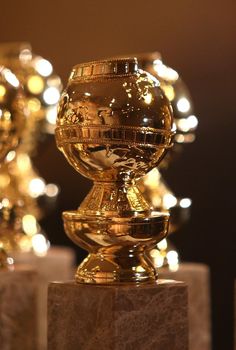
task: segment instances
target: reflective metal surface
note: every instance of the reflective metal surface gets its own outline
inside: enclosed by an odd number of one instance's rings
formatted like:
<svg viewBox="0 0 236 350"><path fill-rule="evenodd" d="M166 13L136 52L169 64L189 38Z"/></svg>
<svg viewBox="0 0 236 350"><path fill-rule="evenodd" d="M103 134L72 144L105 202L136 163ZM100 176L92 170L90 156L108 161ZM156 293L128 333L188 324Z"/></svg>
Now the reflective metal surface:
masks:
<svg viewBox="0 0 236 350"><path fill-rule="evenodd" d="M0 201L8 201L9 205L0 209L9 212L8 218L14 218L13 222L18 223L13 225L7 217L0 212L1 218L0 223L2 231L9 237L5 241L8 247L9 251L15 250L19 250L23 252L31 250L40 255L46 254L49 245L38 223L38 221L44 213L38 203L38 198L44 198L44 202L48 210L54 205L59 189L55 184L46 184L43 178L40 177L31 160L31 156L35 154L38 140L43 132L53 132L56 118L56 106L60 96L61 86L61 80L54 72L51 63L43 58L33 53L30 44L18 42L19 43L10 43L0 44L0 63L4 63L13 70L24 89L24 103L27 109L28 114L25 127L22 134L22 139L16 151L9 152L1 168L0 177Z"/></svg>
<svg viewBox="0 0 236 350"><path fill-rule="evenodd" d="M173 245L170 241L165 238L157 244L151 251L150 249L149 255L154 265L157 269L163 267L163 266L167 266L170 271L177 271L179 267L179 258L178 253Z"/></svg>
<svg viewBox="0 0 236 350"><path fill-rule="evenodd" d="M89 255L78 268L75 281L86 283L117 283L148 282L157 279L157 273L148 256L148 251L167 235L168 229L169 214L152 210L136 185L136 181L158 165L172 144L173 135L172 126L173 121L171 108L169 102L160 88L157 80L147 73L139 70L136 58L117 59L80 64L73 69L66 89L62 95L59 108L57 121L56 136L57 145L72 166L83 175L94 181L94 186L77 211L64 212L63 216L66 233L77 244L89 251Z"/></svg>
<svg viewBox="0 0 236 350"><path fill-rule="evenodd" d="M170 67L165 64L159 52L151 52L149 53L142 53L133 55L138 59L139 67L144 70L148 72L158 79L160 83L160 85L169 101L170 101L173 109L174 120L176 128L175 142L182 144L192 142L195 140L195 131L198 124L198 118L194 115L192 98L188 89L186 85L177 71Z"/></svg>
<svg viewBox="0 0 236 350"><path fill-rule="evenodd" d="M163 211L169 211L171 215L170 216L170 227L169 232L172 233L176 231L189 219L190 213L191 200L188 198L177 198L167 185L164 180L161 174L157 168L155 168L137 182L139 189L145 198L151 206L157 210Z"/></svg>
<svg viewBox="0 0 236 350"><path fill-rule="evenodd" d="M12 70L24 88L27 107L30 111L31 119L41 120L41 128L47 128L48 131L53 132L55 124L57 111L56 107L60 97L60 92L62 88L62 84L60 78L53 70L53 66L49 61L42 57L33 53L30 43L24 42L10 42L8 43L0 43L0 64L4 65ZM31 137L31 140L25 140L25 146L32 147L31 143L36 141L34 137Z"/></svg>
<svg viewBox="0 0 236 350"><path fill-rule="evenodd" d="M34 215L30 214L29 215L29 211L25 212L25 205L23 197L19 197L17 201L14 196L14 201L9 200L10 196L7 197L0 197L0 239L1 245L4 249L9 255L14 257L15 252L27 252L31 251L39 256L43 256L46 254L49 247L49 243L45 236Z"/></svg>
<svg viewBox="0 0 236 350"><path fill-rule="evenodd" d="M0 163L0 177L4 160L11 151L17 146L22 135L28 111L25 102L24 96L19 81L13 73L7 68L0 66ZM0 226L0 268L11 268L13 265L13 259L7 256L7 248L5 240L5 232ZM0 211L2 212L5 203L0 203ZM0 178L2 184L2 178ZM1 217L0 222L2 223Z"/></svg>
<svg viewBox="0 0 236 350"><path fill-rule="evenodd" d="M25 103L19 81L15 75L7 68L0 65L0 161L2 161L10 150L15 148L17 146L25 124L25 114L26 109Z"/></svg>
<svg viewBox="0 0 236 350"><path fill-rule="evenodd" d="M137 58L139 68L148 72L158 79L160 86L169 100L172 106L176 131L175 140L176 145L171 150L160 166L167 167L170 161L172 161L181 150L181 144L194 141L195 137L195 130L199 122L194 114L193 116L193 103L188 89L178 73L173 69L164 64L160 52L147 52L133 55ZM174 232L188 220L190 213L191 200L187 198L177 198L164 181L160 173L156 168L140 179L137 184L140 190L148 202L155 210L164 211L169 211L171 215L170 218L170 233ZM161 250L156 246L157 252L151 255L151 257L157 267L161 267L160 262L161 260L163 265L167 264L171 269L169 262L173 262L171 258L169 261L166 257L170 249L170 242L165 240L165 243L161 245L167 248ZM152 258L156 254L158 259ZM174 253L178 256L177 250ZM157 260L159 264L156 265Z"/></svg>

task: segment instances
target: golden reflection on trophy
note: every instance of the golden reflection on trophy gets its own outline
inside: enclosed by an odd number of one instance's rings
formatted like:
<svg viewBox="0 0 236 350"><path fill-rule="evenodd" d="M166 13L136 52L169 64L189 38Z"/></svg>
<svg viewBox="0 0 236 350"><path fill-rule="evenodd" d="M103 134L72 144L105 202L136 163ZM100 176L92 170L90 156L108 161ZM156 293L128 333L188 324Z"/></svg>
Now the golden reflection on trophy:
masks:
<svg viewBox="0 0 236 350"><path fill-rule="evenodd" d="M199 122L193 112L193 106L190 94L186 85L183 81L178 73L173 69L165 65L159 52L152 52L150 53L143 53L135 55L138 60L139 67L156 77L159 81L160 85L171 104L173 109L174 121L176 131L175 138L175 145L161 164L161 167L167 167L168 165L182 149L183 143L192 143L195 139L195 131ZM167 210L171 213L170 220L170 233L173 233L185 223L189 216L189 211L191 204L191 199L187 198L177 198L164 181L158 169L156 168L139 180L138 184L139 188L150 204L157 210ZM169 241L164 240L158 244L157 249L151 250L151 257L157 267L168 265L171 270L177 270L179 262L178 254Z"/></svg>
<svg viewBox="0 0 236 350"><path fill-rule="evenodd" d="M173 122L172 111L168 100L160 88L157 80L149 74L140 70L136 58L102 60L75 66L71 74L67 87L61 97L57 121L56 136L57 145L71 165L83 175L94 181L94 185L89 193L77 210L63 213L64 225L66 233L76 244L89 251L89 255L78 268L76 275L76 281L80 283L96 283L101 284L150 282L157 279L157 272L147 253L168 234L169 214L152 210L136 185L136 181L158 165L172 144L173 135L172 126Z"/></svg>
<svg viewBox="0 0 236 350"><path fill-rule="evenodd" d="M17 147L25 126L25 117L28 116L28 112L20 83L16 76L7 68L0 66L0 175L6 157L9 151L11 151ZM4 197L2 192L0 192L1 199L0 200L0 268L11 268L14 262L12 258L8 256L8 250L9 242L11 239L6 231L6 222L12 221L8 209L10 204L8 199Z"/></svg>
<svg viewBox="0 0 236 350"><path fill-rule="evenodd" d="M6 215L1 218L8 231L8 235L13 238L9 242L9 250L26 252L32 251L39 255L45 255L49 246L49 243L38 222L43 213L38 203L38 198L44 197L52 203L56 199L58 192L58 187L54 184L46 184L44 179L39 176L32 163L31 157L36 151L37 143L42 132L53 133L56 119L56 106L60 96L61 87L62 87L60 78L53 71L53 67L49 61L32 53L30 44L26 43L6 43L0 45L0 62L6 65L12 69L16 75L24 89L25 95L25 103L29 112L26 122L22 137L22 141L16 151L12 151L7 154L6 159L1 169L1 183L0 188L3 198L7 199L9 203L8 209L11 222L6 220Z"/></svg>

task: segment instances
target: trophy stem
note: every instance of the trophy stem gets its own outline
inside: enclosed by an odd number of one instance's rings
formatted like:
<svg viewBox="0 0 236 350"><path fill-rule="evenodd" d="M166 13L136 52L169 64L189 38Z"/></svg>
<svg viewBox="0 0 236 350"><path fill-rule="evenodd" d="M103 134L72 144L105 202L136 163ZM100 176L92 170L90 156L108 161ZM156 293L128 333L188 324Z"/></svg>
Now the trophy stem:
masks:
<svg viewBox="0 0 236 350"><path fill-rule="evenodd" d="M150 212L150 207L148 203L147 203L139 189L134 181L127 182L123 181L106 182L99 181L101 182L95 182L92 188L80 206L79 211L84 213L86 216L95 215L114 216L123 217L135 215L142 212Z"/></svg>
<svg viewBox="0 0 236 350"><path fill-rule="evenodd" d="M76 244L89 251L89 255L78 268L76 276L76 281L82 283L108 284L129 283L143 283L152 282L158 278L154 267L149 257L149 251L160 241L167 235L168 229L169 217L168 213L162 213L153 211L136 213L136 215L125 216L113 215L115 216L95 215L89 215L79 209L78 211L63 212L64 225L66 233Z"/></svg>

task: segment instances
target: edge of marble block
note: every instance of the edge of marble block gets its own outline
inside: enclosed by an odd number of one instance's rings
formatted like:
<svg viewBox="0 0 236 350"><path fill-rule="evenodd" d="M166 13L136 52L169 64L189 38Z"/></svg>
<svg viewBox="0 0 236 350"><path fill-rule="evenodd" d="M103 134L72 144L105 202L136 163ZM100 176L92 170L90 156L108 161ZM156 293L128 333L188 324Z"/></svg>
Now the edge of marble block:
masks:
<svg viewBox="0 0 236 350"><path fill-rule="evenodd" d="M184 282L171 279L165 279L161 278L156 281L157 282L149 283L144 283L136 284L132 283L126 284L108 284L104 285L100 284L92 284L78 283L73 280L65 281L53 281L49 283L49 288L52 287L56 286L56 287L64 285L69 287L69 286L81 288L93 288L103 290L103 289L107 290L112 289L124 289L122 290L129 289L137 289L135 290L142 289L149 289L159 287L168 287L170 288L174 286L177 287L187 287L187 284Z"/></svg>

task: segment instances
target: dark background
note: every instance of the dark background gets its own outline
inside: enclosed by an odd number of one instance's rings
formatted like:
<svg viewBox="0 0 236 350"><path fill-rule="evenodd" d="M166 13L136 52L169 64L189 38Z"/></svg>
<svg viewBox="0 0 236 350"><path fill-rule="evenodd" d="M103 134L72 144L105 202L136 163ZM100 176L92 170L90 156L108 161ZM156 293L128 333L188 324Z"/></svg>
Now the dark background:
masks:
<svg viewBox="0 0 236 350"><path fill-rule="evenodd" d="M229 350L233 348L233 281L235 266L235 216L236 200L235 185L236 171L235 167L236 113L235 73L236 53L236 4L235 0L215 1L208 0L202 1L179 0L175 1L123 1L115 2L106 0L96 1L89 0L83 1L17 0L1 2L0 41L29 41L33 45L33 50L51 61L65 84L72 66L77 63L117 54L160 50L165 62L179 71L190 89L195 105L195 113L200 119L196 142L185 146L185 150L177 162L172 165L165 176L175 193L180 196L192 198L193 202L191 220L173 239L180 252L182 260L201 262L207 263L211 267L212 284L213 350ZM43 224L52 242L58 244L72 244L63 232L60 215L62 210L73 209L78 206L90 187L90 183L74 171L56 149L53 138L40 146L40 151L35 161L42 175L47 181L59 183L61 191L57 210L46 219ZM79 261L84 253L77 248Z"/></svg>

